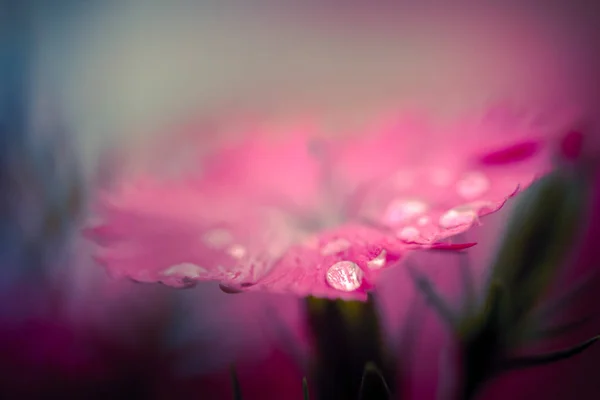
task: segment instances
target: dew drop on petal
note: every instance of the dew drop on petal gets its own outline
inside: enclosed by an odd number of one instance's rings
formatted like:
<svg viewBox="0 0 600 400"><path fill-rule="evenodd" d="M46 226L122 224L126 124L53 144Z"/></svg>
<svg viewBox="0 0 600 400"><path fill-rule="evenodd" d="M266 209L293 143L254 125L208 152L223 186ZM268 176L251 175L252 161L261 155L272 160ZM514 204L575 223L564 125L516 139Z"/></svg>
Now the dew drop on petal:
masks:
<svg viewBox="0 0 600 400"><path fill-rule="evenodd" d="M428 208L426 204L420 201L393 200L387 208L384 215L384 223L391 225L399 224L418 216L426 212Z"/></svg>
<svg viewBox="0 0 600 400"><path fill-rule="evenodd" d="M235 280L240 276L240 272L238 271L232 271L220 265L220 266L217 267L217 271L224 277L222 278L228 280L232 281Z"/></svg>
<svg viewBox="0 0 600 400"><path fill-rule="evenodd" d="M198 278L201 274L206 272L205 269L192 263L184 263L176 265L170 267L162 273L166 276L182 276L192 278Z"/></svg>
<svg viewBox="0 0 600 400"><path fill-rule="evenodd" d="M378 255L367 263L367 265L370 269L375 270L380 269L385 266L386 263L387 253L385 249L383 249Z"/></svg>
<svg viewBox="0 0 600 400"><path fill-rule="evenodd" d="M470 207L458 207L448 211L442 215L439 219L439 225L444 228L453 228L464 225L469 225L473 223L477 218L477 213Z"/></svg>
<svg viewBox="0 0 600 400"><path fill-rule="evenodd" d="M490 186L490 182L488 178L482 173L478 172L470 172L464 176L457 184L456 188L460 196L467 200L471 200L475 199L479 197L489 190Z"/></svg>
<svg viewBox="0 0 600 400"><path fill-rule="evenodd" d="M413 241L417 240L420 236L420 231L416 228L411 226L407 226L407 227L402 228L398 234L398 236L401 240L408 241Z"/></svg>
<svg viewBox="0 0 600 400"><path fill-rule="evenodd" d="M423 226L427 225L430 221L431 220L430 217L426 216L423 216L418 219L417 223L419 226Z"/></svg>
<svg viewBox="0 0 600 400"><path fill-rule="evenodd" d="M236 244L231 246L230 246L227 251L230 256L237 259L241 259L245 257L246 253L247 253L246 248L241 245Z"/></svg>
<svg viewBox="0 0 600 400"><path fill-rule="evenodd" d="M337 254L342 252L350 248L351 244L350 242L344 239L336 239L336 240L329 242L322 247L321 251L321 255L326 256Z"/></svg>
<svg viewBox="0 0 600 400"><path fill-rule="evenodd" d="M214 229L206 232L203 236L203 240L205 244L216 249L222 249L233 241L233 238L230 232L224 229Z"/></svg>
<svg viewBox="0 0 600 400"><path fill-rule="evenodd" d="M219 284L219 286L220 290L227 294L236 294L243 293L243 290L228 286L224 284Z"/></svg>
<svg viewBox="0 0 600 400"><path fill-rule="evenodd" d="M357 264L349 261L341 261L331 266L328 270L326 276L327 283L333 288L341 291L350 292L356 290L361 286L363 277L363 272Z"/></svg>

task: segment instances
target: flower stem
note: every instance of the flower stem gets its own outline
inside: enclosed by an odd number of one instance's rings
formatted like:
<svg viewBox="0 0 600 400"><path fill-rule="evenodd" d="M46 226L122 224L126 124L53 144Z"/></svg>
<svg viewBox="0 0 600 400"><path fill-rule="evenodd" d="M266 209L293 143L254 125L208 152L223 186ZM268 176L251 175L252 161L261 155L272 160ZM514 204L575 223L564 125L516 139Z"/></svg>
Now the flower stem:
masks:
<svg viewBox="0 0 600 400"><path fill-rule="evenodd" d="M312 332L315 355L312 372L313 376L311 381L315 383L315 394L317 399L350 399L355 400L359 398L374 399L389 399L388 385L390 393L393 389L394 369L381 340L379 320L374 300L371 296L367 302L318 299L310 297L306 301L309 326ZM368 373L369 385L365 384L365 373L377 371L378 379L370 379L373 375Z"/></svg>

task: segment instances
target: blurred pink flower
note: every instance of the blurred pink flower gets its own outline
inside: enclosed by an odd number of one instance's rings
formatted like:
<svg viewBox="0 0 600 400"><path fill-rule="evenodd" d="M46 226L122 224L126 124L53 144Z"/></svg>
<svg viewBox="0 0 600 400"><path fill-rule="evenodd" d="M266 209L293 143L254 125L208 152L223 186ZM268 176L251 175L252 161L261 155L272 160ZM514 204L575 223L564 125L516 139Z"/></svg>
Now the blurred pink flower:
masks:
<svg viewBox="0 0 600 400"><path fill-rule="evenodd" d="M126 276L140 282L159 282L178 287L191 286L197 281L218 280L225 291L261 290L346 299L365 299L367 291L373 288L381 271L395 265L411 250L425 248L463 249L472 244L452 244L444 240L467 230L478 222L480 217L499 210L507 200L549 169L548 134L514 115L492 113L481 119L471 119L443 129L427 125L423 119L410 117L395 118L359 136L342 139L318 138L312 129L298 129L282 138L267 137L264 131L222 146L201 159L201 167L185 177L166 181L150 174L123 179L115 188L104 192L98 205L102 223L89 227L87 233L100 247L95 256L114 276Z"/></svg>

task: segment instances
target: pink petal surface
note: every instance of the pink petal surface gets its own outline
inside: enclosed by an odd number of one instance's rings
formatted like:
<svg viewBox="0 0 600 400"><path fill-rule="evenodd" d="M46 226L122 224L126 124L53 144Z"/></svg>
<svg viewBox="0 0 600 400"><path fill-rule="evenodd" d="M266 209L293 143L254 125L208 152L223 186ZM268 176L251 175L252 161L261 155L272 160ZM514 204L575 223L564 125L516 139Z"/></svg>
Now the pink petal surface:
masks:
<svg viewBox="0 0 600 400"><path fill-rule="evenodd" d="M231 144L208 156L203 163L204 170L200 184L215 188L223 187L232 189L244 194L247 199L255 197L263 201L270 201L287 200L303 206L315 206L315 201L319 197L321 170L318 160L311 154L308 144L310 140L309 132L299 130L286 133L286 139L269 138L264 135L254 135L238 143Z"/></svg>
<svg viewBox="0 0 600 400"><path fill-rule="evenodd" d="M161 201L160 189L147 187L138 194L142 207L133 202L124 207L107 209L105 214L110 223L91 228L88 232L97 242L105 245L96 253L96 259L117 276L125 275L142 282L160 281L173 286L188 286L199 280L217 280L233 290L268 290L276 292L292 292L302 295L313 294L328 297L366 298L366 291L373 286L378 270L399 259L406 247L391 235L362 225L343 226L331 231L324 231L317 235L307 236L293 229L293 222L283 214L272 211L243 214L232 212L227 216L208 212L204 215L201 194L185 187L179 192L170 192L169 201ZM357 284L341 290L332 286L327 277L328 268L343 261L353 263L355 270L347 273L356 275ZM198 198L199 213L188 212L192 198ZM133 192L129 191L128 199L133 201Z"/></svg>
<svg viewBox="0 0 600 400"><path fill-rule="evenodd" d="M102 194L98 211L102 222L86 231L100 247L95 257L112 275L125 276L141 282L159 282L178 287L192 286L196 281L217 280L227 292L260 290L347 299L365 299L367 291L375 286L380 270L397 264L408 250L423 248L462 250L473 245L440 242L468 229L479 222L479 218L500 209L507 200L548 169L548 156L541 133L532 128L496 120L470 120L444 129L428 127L422 118L412 117L392 120L361 136L342 140L314 140L313 130L299 128L282 138L271 138L264 134L255 134L224 146L205 157L198 168L184 178L167 181L143 175L123 180L116 188Z"/></svg>
<svg viewBox="0 0 600 400"><path fill-rule="evenodd" d="M550 151L543 130L506 118L488 117L480 120L468 121L442 128L401 120L390 129L340 149L337 164L341 175L351 170L352 176L341 176L340 180L355 181L355 170L369 171L359 177L362 195L352 208L353 214L381 226L394 230L399 238L411 244L429 245L463 232L479 222L480 218L501 208L507 200L529 185L538 177L550 169ZM410 154L393 162L384 157L380 163L383 147L374 147L373 143L383 144L389 154ZM415 135L419 139L410 141Z"/></svg>
<svg viewBox="0 0 600 400"><path fill-rule="evenodd" d="M357 298L366 299L366 292L373 287L380 271L388 265L392 265L399 260L406 251L406 247L394 238L377 230L359 225L345 225L331 231L326 231L305 241L302 245L292 246L276 264L272 273L268 275L257 285L257 289L290 291L302 295L338 298Z"/></svg>

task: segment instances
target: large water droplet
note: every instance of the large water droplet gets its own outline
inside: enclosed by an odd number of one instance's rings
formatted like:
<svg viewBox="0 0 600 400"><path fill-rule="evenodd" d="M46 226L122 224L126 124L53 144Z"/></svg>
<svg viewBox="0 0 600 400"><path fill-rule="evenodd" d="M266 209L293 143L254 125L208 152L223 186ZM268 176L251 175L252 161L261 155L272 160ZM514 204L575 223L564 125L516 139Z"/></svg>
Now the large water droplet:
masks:
<svg viewBox="0 0 600 400"><path fill-rule="evenodd" d="M199 266L192 263L180 263L182 264L175 265L170 267L162 273L166 276L176 276L192 278L196 278L200 277L203 273L207 272L205 269Z"/></svg>
<svg viewBox="0 0 600 400"><path fill-rule="evenodd" d="M439 219L439 225L444 228L453 228L464 225L470 225L476 220L478 216L476 211L471 207L466 206L462 206L450 210L443 214Z"/></svg>
<svg viewBox="0 0 600 400"><path fill-rule="evenodd" d="M370 269L375 270L383 268L386 264L387 253L385 249L383 249L378 255L367 263L367 265Z"/></svg>
<svg viewBox="0 0 600 400"><path fill-rule="evenodd" d="M321 251L321 255L326 256L337 254L343 252L351 247L351 243L344 239L336 239L336 240L329 242L322 247Z"/></svg>
<svg viewBox="0 0 600 400"><path fill-rule="evenodd" d="M410 200L395 200L390 203L385 212L384 217L384 223L391 225L395 225L403 223L424 213L428 210L428 205L420 201Z"/></svg>
<svg viewBox="0 0 600 400"><path fill-rule="evenodd" d="M402 228L398 234L398 237L402 240L409 242L413 242L420 238L420 231L416 228L411 226L407 226L407 227Z"/></svg>
<svg viewBox="0 0 600 400"><path fill-rule="evenodd" d="M470 172L462 177L462 179L457 183L456 187L458 194L467 200L473 200L479 197L488 191L490 187L490 182L488 178L482 173L478 172Z"/></svg>
<svg viewBox="0 0 600 400"><path fill-rule="evenodd" d="M231 233L225 229L214 229L206 232L203 236L203 240L205 244L216 249L221 249L230 244L233 240Z"/></svg>
<svg viewBox="0 0 600 400"><path fill-rule="evenodd" d="M222 275L224 280L232 281L236 280L240 277L241 273L238 271L233 271L220 265L217 267L217 271Z"/></svg>
<svg viewBox="0 0 600 400"><path fill-rule="evenodd" d="M329 285L335 289L342 291L350 292L356 290L361 286L363 277L363 272L357 264L349 261L342 261L335 264L329 268L326 275L326 279Z"/></svg>
<svg viewBox="0 0 600 400"><path fill-rule="evenodd" d="M423 216L418 219L417 224L420 226L425 226L430 223L431 219L429 216Z"/></svg>

